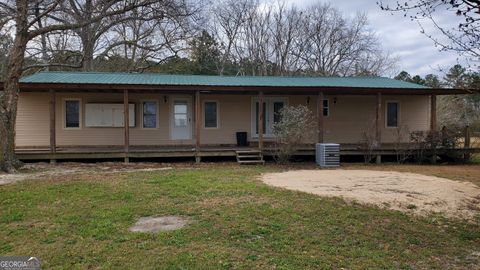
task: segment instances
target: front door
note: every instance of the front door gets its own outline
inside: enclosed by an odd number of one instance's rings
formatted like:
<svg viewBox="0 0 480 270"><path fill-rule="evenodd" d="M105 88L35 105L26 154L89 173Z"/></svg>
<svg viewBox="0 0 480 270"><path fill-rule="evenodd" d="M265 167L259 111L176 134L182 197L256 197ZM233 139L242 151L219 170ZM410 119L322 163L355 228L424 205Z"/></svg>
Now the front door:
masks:
<svg viewBox="0 0 480 270"><path fill-rule="evenodd" d="M273 128L274 124L280 120L280 110L286 106L286 98L280 97L265 97L263 105L263 128L265 137L273 137ZM254 137L258 137L258 123L259 103L257 98L253 98L252 115L252 133Z"/></svg>
<svg viewBox="0 0 480 270"><path fill-rule="evenodd" d="M185 97L173 97L171 104L171 140L187 140L191 139L191 98Z"/></svg>

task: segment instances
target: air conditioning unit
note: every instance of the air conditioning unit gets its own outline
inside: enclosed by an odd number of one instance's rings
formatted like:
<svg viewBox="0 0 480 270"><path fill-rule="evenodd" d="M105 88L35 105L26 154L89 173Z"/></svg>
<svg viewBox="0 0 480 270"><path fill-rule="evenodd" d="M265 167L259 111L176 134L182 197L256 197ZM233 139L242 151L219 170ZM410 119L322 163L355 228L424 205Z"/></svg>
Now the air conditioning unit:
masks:
<svg viewBox="0 0 480 270"><path fill-rule="evenodd" d="M320 143L316 144L316 162L319 166L324 167L336 167L340 166L340 146L339 144L327 143Z"/></svg>

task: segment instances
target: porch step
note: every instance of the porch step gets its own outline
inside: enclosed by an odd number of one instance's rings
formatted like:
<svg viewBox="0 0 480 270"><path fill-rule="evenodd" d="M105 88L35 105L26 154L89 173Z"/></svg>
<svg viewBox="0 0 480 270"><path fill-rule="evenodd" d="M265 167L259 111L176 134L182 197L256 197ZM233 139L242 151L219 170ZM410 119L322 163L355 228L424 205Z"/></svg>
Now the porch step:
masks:
<svg viewBox="0 0 480 270"><path fill-rule="evenodd" d="M242 161L238 161L239 164L263 164L266 162L263 160L246 160Z"/></svg>
<svg viewBox="0 0 480 270"><path fill-rule="evenodd" d="M265 163L262 152L258 150L242 150L240 151L236 151L236 155L237 161L240 164L263 164Z"/></svg>

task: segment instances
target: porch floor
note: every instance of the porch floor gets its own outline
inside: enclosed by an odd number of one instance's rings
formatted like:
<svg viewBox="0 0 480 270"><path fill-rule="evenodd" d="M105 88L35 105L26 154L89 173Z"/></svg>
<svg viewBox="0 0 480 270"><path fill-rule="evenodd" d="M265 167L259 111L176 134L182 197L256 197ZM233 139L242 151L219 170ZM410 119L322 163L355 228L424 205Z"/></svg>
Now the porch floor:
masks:
<svg viewBox="0 0 480 270"><path fill-rule="evenodd" d="M243 150L257 150L257 147L218 146L201 146L199 151L196 151L195 146L191 145L178 145L174 146L129 146L129 153L125 153L123 146L75 146L69 147L61 146L56 148L56 153L51 153L49 147L23 148L16 148L16 156L21 160L67 159L84 159L117 158L151 158L174 157L236 157L236 151ZM298 155L314 155L314 148L312 147L299 150ZM267 155L271 155L275 149L266 147L263 152Z"/></svg>
<svg viewBox="0 0 480 270"><path fill-rule="evenodd" d="M21 160L36 160L89 159L130 158L157 158L180 157L236 157L236 151L247 150L257 150L257 146L240 147L236 146L206 145L200 147L199 151L196 150L194 145L172 145L170 146L129 146L129 153L124 153L124 146L60 146L56 148L56 153L51 153L49 147L21 148L16 148L16 155ZM358 145L350 144L343 144L340 151L342 156L353 155L363 155L364 151ZM375 155L396 155L395 148L390 145L385 145L371 153ZM294 155L303 156L311 156L315 155L315 150L313 145L309 146L305 146L298 150ZM274 155L276 148L267 145L262 152L266 156ZM480 149L470 149L460 148L453 151L470 152L480 152ZM438 153L443 152L440 149Z"/></svg>

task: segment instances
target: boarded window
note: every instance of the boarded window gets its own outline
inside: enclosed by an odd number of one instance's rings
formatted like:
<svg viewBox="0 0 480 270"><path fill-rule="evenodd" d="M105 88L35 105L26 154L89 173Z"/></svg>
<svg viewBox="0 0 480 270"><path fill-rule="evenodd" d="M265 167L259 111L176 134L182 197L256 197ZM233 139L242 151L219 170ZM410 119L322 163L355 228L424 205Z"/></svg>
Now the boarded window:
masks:
<svg viewBox="0 0 480 270"><path fill-rule="evenodd" d="M143 128L156 128L157 124L157 103L153 101L146 101L144 102L143 103Z"/></svg>
<svg viewBox="0 0 480 270"><path fill-rule="evenodd" d="M324 99L323 102L323 116L329 116L329 103L328 99Z"/></svg>
<svg viewBox="0 0 480 270"><path fill-rule="evenodd" d="M205 128L217 128L218 126L218 119L217 102L205 102L204 105L204 114Z"/></svg>
<svg viewBox="0 0 480 270"><path fill-rule="evenodd" d="M397 127L398 125L398 102L388 102L387 105L387 127Z"/></svg>
<svg viewBox="0 0 480 270"><path fill-rule="evenodd" d="M65 101L65 127L68 128L79 128L80 126L80 101L78 100L69 100Z"/></svg>

